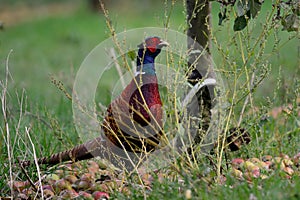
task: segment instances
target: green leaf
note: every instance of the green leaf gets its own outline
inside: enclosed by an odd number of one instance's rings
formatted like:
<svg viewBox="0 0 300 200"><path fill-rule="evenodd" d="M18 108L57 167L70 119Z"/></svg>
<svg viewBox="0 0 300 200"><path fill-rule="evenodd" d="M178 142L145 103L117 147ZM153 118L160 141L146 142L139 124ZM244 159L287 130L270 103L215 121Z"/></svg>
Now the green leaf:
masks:
<svg viewBox="0 0 300 200"><path fill-rule="evenodd" d="M133 50L131 52L130 50L127 54L128 56L131 60L135 60L136 56L136 54L134 50Z"/></svg>
<svg viewBox="0 0 300 200"><path fill-rule="evenodd" d="M289 32L294 31L298 31L299 29L299 19L297 15L295 14L290 14L288 15L284 18L283 18L281 22L283 27L283 30L287 30Z"/></svg>
<svg viewBox="0 0 300 200"><path fill-rule="evenodd" d="M237 14L239 17L243 16L251 11L250 12L249 18L254 18L256 17L258 13L261 9L262 2L259 0L238 0L237 5Z"/></svg>
<svg viewBox="0 0 300 200"><path fill-rule="evenodd" d="M245 16L240 16L236 18L234 22L233 30L236 31L240 31L244 29L247 25L247 20Z"/></svg>
<svg viewBox="0 0 300 200"><path fill-rule="evenodd" d="M254 18L256 17L258 13L261 9L261 7L262 3L258 0L250 0L250 9L251 17Z"/></svg>

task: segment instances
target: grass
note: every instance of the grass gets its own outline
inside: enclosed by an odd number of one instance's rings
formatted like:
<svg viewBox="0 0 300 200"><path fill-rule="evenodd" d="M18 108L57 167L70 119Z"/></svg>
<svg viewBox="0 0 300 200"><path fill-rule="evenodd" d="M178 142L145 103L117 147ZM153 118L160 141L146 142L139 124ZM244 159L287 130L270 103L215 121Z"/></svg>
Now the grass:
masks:
<svg viewBox="0 0 300 200"><path fill-rule="evenodd" d="M89 13L82 4L76 11L47 17L12 25L8 24L4 31L0 31L0 59L1 63L0 76L2 93L1 98L6 98L6 104L1 103L2 107L7 106L6 114L7 120L1 114L1 133L4 140L0 140L0 161L1 165L0 174L0 196L9 196L11 192L7 181L12 179L7 175L10 170L9 163L15 163L17 157L26 158L32 158L32 148L29 142L29 136L34 141L34 147L38 156L45 156L72 147L80 142L73 123L71 103L59 89L51 81L51 77L64 83L65 88L70 93L76 72L85 57L95 45L110 36L103 14ZM250 22L249 29L240 33L232 33L232 22L227 22L221 27L217 26L217 17L218 8L217 4L213 4L213 19L214 35L213 52L214 60L220 72L228 84L229 98L229 102L237 102L230 94L234 94L232 81L234 76L238 75L239 83L243 83L247 78L245 74L245 69L255 69L257 76L262 75L265 69L268 75L261 85L256 88L251 105L247 106L246 113L243 117L242 125L246 127L251 134L252 142L237 152L227 152L229 160L236 157L249 158L255 157L260 158L269 154L275 156L282 154L292 156L299 152L299 72L299 56L297 40L292 34L268 27L269 32L264 34L265 43L261 43L253 51L255 55L259 53L262 44L266 47L258 61L253 58L250 50L262 31L266 17L270 10L270 5L264 4L262 11L256 22ZM207 158L203 158L196 167L190 168L182 164L182 169L176 169L179 175L161 182L158 177L154 177L151 192L142 190L134 185L129 186L132 199L142 199L146 194L149 199L186 199L186 191L191 190L193 199L238 199L254 197L258 199L297 199L300 195L298 189L300 187L299 174L287 179L280 169L270 174L268 179L256 179L250 184L245 181L240 181L230 175L230 169L226 169L226 160L222 158L223 173L227 178L225 184L219 184L214 169L205 179L199 178L204 176L206 170L210 167ZM149 26L157 26L162 27L166 21L165 9L170 10L170 4L161 4L156 2L153 10L146 9L151 5L139 7L128 14L125 3L109 10L112 21L117 31L138 27ZM185 31L185 22L182 3L178 2L170 14L170 27L176 30ZM4 96L6 58L12 48L8 67L13 79L9 79L8 92ZM231 117L231 123L236 125L244 100L234 106L234 113ZM290 103L294 109L280 112L278 117L270 116L274 107L283 107ZM125 194L115 191L110 195L118 199L127 198ZM252 59L246 66L242 58L241 50ZM24 176L18 171L13 173L16 180L24 180ZM244 95L245 90L239 86L236 94L239 98ZM38 179L35 170L30 170L29 175L34 180ZM8 124L10 136L4 127ZM112 84L106 83L108 92ZM221 71L233 71L232 75ZM279 38L278 48L274 47ZM8 150L13 158L8 158ZM30 135L26 135L26 127ZM217 48L219 44L222 51ZM241 43L236 42L241 38ZM213 160L217 160L216 155Z"/></svg>

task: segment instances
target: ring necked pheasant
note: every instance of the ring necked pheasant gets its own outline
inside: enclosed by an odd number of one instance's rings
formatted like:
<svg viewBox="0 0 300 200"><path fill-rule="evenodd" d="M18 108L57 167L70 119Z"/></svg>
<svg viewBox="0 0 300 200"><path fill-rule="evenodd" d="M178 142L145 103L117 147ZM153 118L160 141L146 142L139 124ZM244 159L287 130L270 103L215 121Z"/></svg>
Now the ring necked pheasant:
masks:
<svg viewBox="0 0 300 200"><path fill-rule="evenodd" d="M152 37L145 40L145 42L139 45L137 60L137 72L135 77L123 91L121 95L108 106L107 115L102 126L106 135L113 144L132 152L142 152L144 151L148 152L154 149L159 142L162 123L162 104L159 93L154 61L156 57L160 52L162 47L168 45L168 44L157 37Z"/></svg>
<svg viewBox="0 0 300 200"><path fill-rule="evenodd" d="M85 143L77 146L72 149L43 158L38 159L38 164L47 164L52 165L67 161L77 161L92 158L102 153L100 146L104 144L114 145L121 149L125 149L127 151L140 153L153 151L159 143L162 129L162 103L159 92L155 68L155 59L159 54L163 46L168 46L168 43L162 40L158 37L149 37L137 47L139 48L136 62L137 68L135 76L123 91L108 107L107 112L102 127L107 140L103 143L103 137L99 137ZM32 163L29 161L21 161L22 166L27 166Z"/></svg>

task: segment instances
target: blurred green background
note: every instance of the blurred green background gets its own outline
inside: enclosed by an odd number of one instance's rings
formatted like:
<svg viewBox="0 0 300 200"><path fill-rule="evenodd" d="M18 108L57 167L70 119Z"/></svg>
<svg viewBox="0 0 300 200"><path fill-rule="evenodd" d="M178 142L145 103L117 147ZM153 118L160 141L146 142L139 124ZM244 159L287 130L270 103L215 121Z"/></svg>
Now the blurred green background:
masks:
<svg viewBox="0 0 300 200"><path fill-rule="evenodd" d="M12 86L17 90L25 89L30 102L48 106L54 109L62 102L69 104L69 102L64 96L51 82L52 75L63 82L67 89L71 90L75 74L86 55L98 44L110 35L102 11L92 10L90 1L52 1L46 0L40 1L2 0L0 11L0 20L4 27L0 32L0 78L4 79L5 62L10 51L9 67L13 80ZM181 32L185 32L185 6L182 1L176 2L173 8L170 1L136 0L132 1L116 0L112 1L106 0L105 2L113 24L118 32L135 28L149 26L164 27L168 19L170 28ZM299 52L297 38L289 41L290 33L284 32L278 32L269 38L266 50L267 57L272 65L271 76L259 87L258 92L262 98L272 93L272 88L276 87L277 77L280 67L282 68L281 76L284 81L282 87L282 92L285 93L285 89L292 78L299 75ZM220 9L219 4L214 2L212 7L213 21L213 31L221 46L227 47L229 41L234 34L232 28L233 20L225 21L222 26L218 26L218 13ZM262 10L254 24L249 23L253 28L252 39L256 38L262 27L266 14L271 10L271 4L267 2L263 5ZM212 51L216 65L220 68L224 67L223 58L215 47ZM275 36L284 44L278 51L273 52ZM240 57L240 52L231 52L233 56Z"/></svg>

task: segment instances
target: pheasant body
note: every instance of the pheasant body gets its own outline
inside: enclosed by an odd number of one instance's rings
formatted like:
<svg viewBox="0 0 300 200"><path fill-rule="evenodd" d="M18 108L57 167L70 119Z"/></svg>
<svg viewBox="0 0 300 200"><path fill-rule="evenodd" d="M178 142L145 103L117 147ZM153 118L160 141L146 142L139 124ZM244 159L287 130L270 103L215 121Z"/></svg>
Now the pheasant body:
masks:
<svg viewBox="0 0 300 200"><path fill-rule="evenodd" d="M157 37L150 37L143 42L142 44L138 45L139 49L137 59L137 74L133 79L117 98L108 106L107 111L102 127L107 140L103 141L102 137L98 137L83 144L77 146L72 149L59 153L51 155L53 156L38 159L38 164L47 164L52 165L67 161L78 161L92 158L101 154L103 154L103 147L109 144L116 146L127 151L140 153L153 151L159 143L162 130L162 102L160 97L154 62L156 57L160 52L162 47L169 45ZM21 166L28 166L32 163L29 161L23 161Z"/></svg>
<svg viewBox="0 0 300 200"><path fill-rule="evenodd" d="M160 97L154 62L156 57L160 52L160 48L151 48L151 45L157 45L162 41L157 37L146 40L145 44L140 45L137 58L137 74L117 99L110 104L107 111L108 114L105 119L102 127L103 127L105 134L113 144L130 152L148 152L154 150L158 144L160 139L162 123L162 103ZM144 46L148 47L145 51Z"/></svg>
<svg viewBox="0 0 300 200"><path fill-rule="evenodd" d="M148 152L154 149L159 142L162 122L161 123L162 115L162 103L160 98L156 76L145 74L137 75L114 102L112 102L108 108L106 117L102 126L106 135L113 144L132 152L141 152L145 150ZM137 83L142 85L137 87Z"/></svg>

